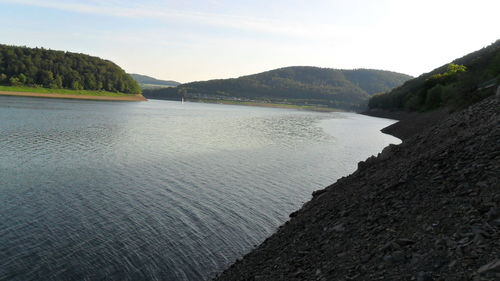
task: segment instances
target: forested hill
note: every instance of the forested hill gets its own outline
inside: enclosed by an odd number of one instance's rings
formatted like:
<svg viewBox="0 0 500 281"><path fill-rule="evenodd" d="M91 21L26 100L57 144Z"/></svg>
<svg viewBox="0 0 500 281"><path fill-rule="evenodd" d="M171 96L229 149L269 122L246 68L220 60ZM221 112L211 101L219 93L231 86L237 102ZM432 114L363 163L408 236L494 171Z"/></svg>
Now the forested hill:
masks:
<svg viewBox="0 0 500 281"><path fill-rule="evenodd" d="M445 106L452 108L463 108L484 98L494 93L500 82L500 40L498 40L489 46L465 56L409 81L387 93L373 96L369 102L369 109L420 111L429 110Z"/></svg>
<svg viewBox="0 0 500 281"><path fill-rule="evenodd" d="M411 77L407 75L388 71L366 69L348 70L341 70L324 68L299 66L301 67L287 67L247 76L231 79L223 79L183 84L175 88L143 91L146 98L163 98L167 99L182 95L188 98L196 98L262 100L273 102L285 102L295 104L314 104L345 109L357 109L368 101L369 96L375 93L389 90L400 85Z"/></svg>
<svg viewBox="0 0 500 281"><path fill-rule="evenodd" d="M113 62L82 54L59 51L49 50L41 48L32 48L2 45L0 43L0 85L21 86L29 86L81 90L100 90L112 92L118 92L130 94L139 94L141 90L138 84L122 69Z"/></svg>
<svg viewBox="0 0 500 281"><path fill-rule="evenodd" d="M180 83L175 81L169 80L160 80L149 76L137 74L132 74L131 72L130 76L139 84L142 89L153 89L157 88L174 87L180 85Z"/></svg>

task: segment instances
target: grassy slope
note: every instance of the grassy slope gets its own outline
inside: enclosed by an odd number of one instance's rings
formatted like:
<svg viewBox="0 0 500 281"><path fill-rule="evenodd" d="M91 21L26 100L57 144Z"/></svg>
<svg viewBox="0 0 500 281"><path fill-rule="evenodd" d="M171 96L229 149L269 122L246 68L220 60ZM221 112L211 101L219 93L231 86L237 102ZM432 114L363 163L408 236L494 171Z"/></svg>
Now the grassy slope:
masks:
<svg viewBox="0 0 500 281"><path fill-rule="evenodd" d="M136 95L120 93L103 91L81 90L58 89L46 88L35 87L13 86L0 86L0 91L15 92L39 93L44 94L65 94L70 95L93 96L98 96L121 97L127 97L134 96Z"/></svg>

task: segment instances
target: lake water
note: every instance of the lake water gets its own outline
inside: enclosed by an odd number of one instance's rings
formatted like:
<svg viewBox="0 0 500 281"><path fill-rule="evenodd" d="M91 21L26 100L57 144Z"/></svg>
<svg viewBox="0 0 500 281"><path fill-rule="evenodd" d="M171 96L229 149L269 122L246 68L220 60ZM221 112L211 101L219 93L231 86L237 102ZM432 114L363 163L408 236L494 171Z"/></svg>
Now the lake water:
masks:
<svg viewBox="0 0 500 281"><path fill-rule="evenodd" d="M331 184L338 178L354 171L359 161L379 152L390 143L399 143L398 139L378 132L395 121L347 113L319 113L280 109L162 101L153 101L137 103L38 99L0 96L0 280L206 280L260 243L288 219L288 214L296 210L311 197L311 192Z"/></svg>

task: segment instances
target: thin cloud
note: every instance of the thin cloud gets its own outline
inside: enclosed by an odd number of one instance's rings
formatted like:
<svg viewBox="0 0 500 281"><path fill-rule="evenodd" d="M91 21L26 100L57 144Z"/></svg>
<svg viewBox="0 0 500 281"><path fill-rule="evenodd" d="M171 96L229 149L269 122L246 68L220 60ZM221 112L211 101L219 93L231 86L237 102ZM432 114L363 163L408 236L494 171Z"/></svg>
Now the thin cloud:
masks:
<svg viewBox="0 0 500 281"><path fill-rule="evenodd" d="M46 8L82 13L119 17L140 18L155 19L161 21L170 21L190 23L220 28L226 28L251 32L276 34L285 36L302 37L309 37L324 36L330 34L343 35L350 34L352 31L350 27L342 27L323 24L305 24L290 22L286 22L274 19L227 15L223 14L215 14L186 11L172 10L167 8L142 5L128 6L121 1L102 2L92 1L84 3L79 3L71 1L60 1L48 0L44 1L24 0L0 0L0 3L13 3L23 5Z"/></svg>

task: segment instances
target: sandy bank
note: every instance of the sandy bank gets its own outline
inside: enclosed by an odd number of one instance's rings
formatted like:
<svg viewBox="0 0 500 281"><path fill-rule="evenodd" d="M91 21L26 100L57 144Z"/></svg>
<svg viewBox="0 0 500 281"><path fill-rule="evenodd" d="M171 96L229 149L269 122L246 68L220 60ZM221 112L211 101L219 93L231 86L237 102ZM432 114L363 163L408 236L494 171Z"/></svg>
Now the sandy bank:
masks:
<svg viewBox="0 0 500 281"><path fill-rule="evenodd" d="M4 91L0 91L0 95L9 96L21 96L28 97L47 98L70 99L92 100L111 101L145 101L148 100L141 95L121 96L102 96L80 95L63 94L53 93L48 94L46 93L18 92Z"/></svg>

